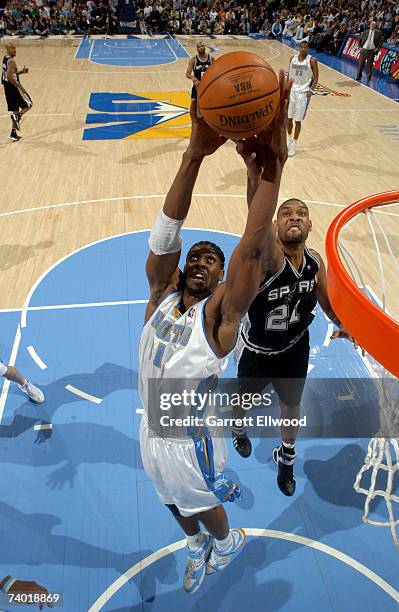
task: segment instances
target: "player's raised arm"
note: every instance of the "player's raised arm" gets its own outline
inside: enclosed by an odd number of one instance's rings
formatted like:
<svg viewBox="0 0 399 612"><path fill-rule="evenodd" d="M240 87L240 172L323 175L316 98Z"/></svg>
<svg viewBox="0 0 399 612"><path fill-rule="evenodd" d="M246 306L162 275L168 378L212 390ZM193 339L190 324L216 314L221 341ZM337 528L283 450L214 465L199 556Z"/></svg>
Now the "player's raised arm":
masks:
<svg viewBox="0 0 399 612"><path fill-rule="evenodd" d="M248 310L257 292L264 273L265 261L269 256L275 257L275 232L272 221L276 209L282 173L287 157L286 126L288 97L291 83L287 81L283 71L280 71L280 79L281 97L279 114L266 136L259 139L259 153L264 156L264 167L259 184L251 202L244 234L232 255L228 269L226 283L223 294L216 292L207 305L206 314L208 321L208 333L212 337L217 351L222 355L228 353L235 344L238 326L241 318ZM211 320L215 321L214 330L210 329ZM219 323L217 319L217 308L220 308ZM216 303L219 297L220 303Z"/></svg>
<svg viewBox="0 0 399 612"><path fill-rule="evenodd" d="M181 229L190 207L192 194L199 170L204 157L213 154L226 140L218 135L206 125L204 121L196 116L196 104L194 100L191 106L190 113L192 121L192 131L189 146L184 154L179 170L168 193L163 207L159 213L152 230L149 241L150 251L146 265L146 271L151 293L150 301L157 305L178 265L181 248Z"/></svg>

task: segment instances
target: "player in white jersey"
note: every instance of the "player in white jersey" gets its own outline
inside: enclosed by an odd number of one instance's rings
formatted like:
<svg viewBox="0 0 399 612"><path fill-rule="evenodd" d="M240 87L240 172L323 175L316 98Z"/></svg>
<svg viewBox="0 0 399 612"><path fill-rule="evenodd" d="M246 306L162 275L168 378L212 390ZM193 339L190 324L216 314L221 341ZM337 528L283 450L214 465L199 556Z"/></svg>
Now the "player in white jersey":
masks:
<svg viewBox="0 0 399 612"><path fill-rule="evenodd" d="M247 142L254 144L253 156L262 156L265 168L250 208L244 233L231 258L225 283L221 283L224 273L224 256L218 246L206 241L195 244L190 248L182 273L178 268L181 251L181 228L189 210L193 190L203 159L217 150L227 140L215 133L196 114L196 101L191 105L192 135L177 174L151 232L149 243L150 247L146 268L150 289L150 297L146 311L146 322L141 336L139 386L144 409L140 434L141 451L144 468L153 483L161 502L168 506L187 536L188 558L184 579L184 589L191 594L199 588L205 576L224 569L244 542L245 534L241 529L230 529L223 502L234 500L239 494L238 485L227 478L222 472L226 457L225 440L211 437L208 431L181 428L168 435L163 418L170 418L162 403L153 403L154 392L159 401L165 391L183 391L185 379L213 381L223 372L227 356L235 346L241 318L248 310L258 290L264 263L263 256L270 240L275 238L268 232L277 202L282 172L287 156L286 128L289 90L291 84L280 71L281 100L280 111L274 124L266 133ZM205 526L207 533L201 531L200 522ZM185 411L191 413L192 405Z"/></svg>
<svg viewBox="0 0 399 612"><path fill-rule="evenodd" d="M318 64L316 59L308 54L309 48L309 44L305 41L300 44L299 50L299 54L292 57L289 66L289 78L293 80L288 109L288 156L294 156L296 153L297 142L301 131L301 124L305 117L310 101L313 92L318 82ZM294 137L292 139L293 121L295 121Z"/></svg>

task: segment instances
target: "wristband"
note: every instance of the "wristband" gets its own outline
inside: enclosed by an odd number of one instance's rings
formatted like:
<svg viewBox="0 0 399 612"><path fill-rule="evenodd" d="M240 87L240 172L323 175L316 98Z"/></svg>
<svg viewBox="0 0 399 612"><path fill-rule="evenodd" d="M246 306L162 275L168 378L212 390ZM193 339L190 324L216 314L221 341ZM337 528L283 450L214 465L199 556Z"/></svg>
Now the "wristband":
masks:
<svg viewBox="0 0 399 612"><path fill-rule="evenodd" d="M10 589L17 580L11 577L9 577L5 583L3 585L1 589L2 592L7 593L8 593Z"/></svg>

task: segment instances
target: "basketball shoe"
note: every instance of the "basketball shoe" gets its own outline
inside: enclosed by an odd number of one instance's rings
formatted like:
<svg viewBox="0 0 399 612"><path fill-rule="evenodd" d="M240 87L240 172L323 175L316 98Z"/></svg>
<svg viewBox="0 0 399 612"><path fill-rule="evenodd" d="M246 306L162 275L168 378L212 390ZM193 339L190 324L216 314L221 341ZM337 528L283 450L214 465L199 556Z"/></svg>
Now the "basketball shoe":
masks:
<svg viewBox="0 0 399 612"><path fill-rule="evenodd" d="M291 140L288 143L288 156L291 157L295 155L296 153L296 145L295 141Z"/></svg>
<svg viewBox="0 0 399 612"><path fill-rule="evenodd" d="M200 587L204 579L206 563L209 557L212 548L213 538L208 534L204 532L204 540L199 550L193 551L188 548L188 557L184 577L183 586L185 591L191 594L196 592Z"/></svg>
<svg viewBox="0 0 399 612"><path fill-rule="evenodd" d="M273 449L272 456L274 462L278 468L277 483L280 490L285 496L291 496L295 494L296 484L295 477L293 471L293 467L296 455L288 455L283 453L282 445L281 445Z"/></svg>
<svg viewBox="0 0 399 612"><path fill-rule="evenodd" d="M252 449L252 445L250 439L245 431L239 434L233 429L232 436L233 445L235 449L242 458L247 458L251 455Z"/></svg>
<svg viewBox="0 0 399 612"><path fill-rule="evenodd" d="M227 550L219 551L214 543L214 545L209 560L206 565L206 574L212 574L222 570L230 563L234 555L240 550L244 543L246 538L246 532L241 528L236 529L231 529L230 532L232 543Z"/></svg>
<svg viewBox="0 0 399 612"><path fill-rule="evenodd" d="M10 134L9 139L12 141L18 141L22 139L22 137L18 135L15 129L13 129Z"/></svg>
<svg viewBox="0 0 399 612"><path fill-rule="evenodd" d="M19 389L28 396L31 401L38 404L43 403L45 399L43 392L27 380L24 385L18 385Z"/></svg>

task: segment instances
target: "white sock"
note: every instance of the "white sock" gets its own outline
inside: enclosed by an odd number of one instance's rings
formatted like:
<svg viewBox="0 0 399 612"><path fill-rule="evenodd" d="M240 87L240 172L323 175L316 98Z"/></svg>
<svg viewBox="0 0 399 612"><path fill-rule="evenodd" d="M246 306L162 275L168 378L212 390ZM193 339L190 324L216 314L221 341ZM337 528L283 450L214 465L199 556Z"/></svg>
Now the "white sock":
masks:
<svg viewBox="0 0 399 612"><path fill-rule="evenodd" d="M217 540L215 537L215 548L220 552L226 552L233 544L233 538L231 532L232 531L229 531L228 535L225 539L221 540Z"/></svg>
<svg viewBox="0 0 399 612"><path fill-rule="evenodd" d="M205 537L204 533L200 530L198 533L192 536L186 535L187 541L187 545L189 549L193 552L196 552L202 545L204 541Z"/></svg>

